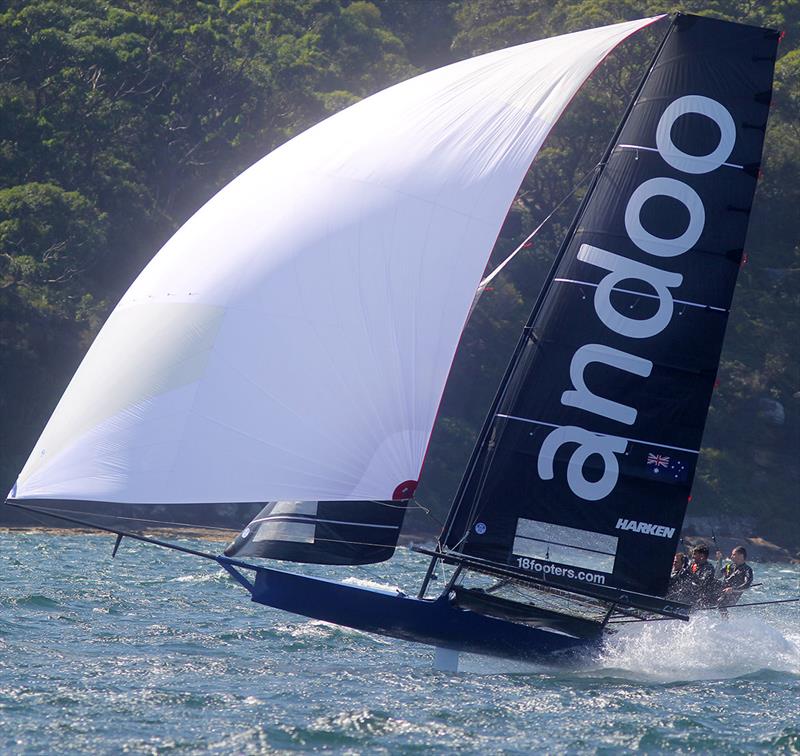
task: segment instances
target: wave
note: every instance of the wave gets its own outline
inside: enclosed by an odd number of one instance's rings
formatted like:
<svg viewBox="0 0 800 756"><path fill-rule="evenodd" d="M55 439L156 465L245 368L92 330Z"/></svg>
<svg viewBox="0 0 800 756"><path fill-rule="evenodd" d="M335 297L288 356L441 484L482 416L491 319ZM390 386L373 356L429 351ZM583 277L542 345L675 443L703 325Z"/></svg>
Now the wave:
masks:
<svg viewBox="0 0 800 756"><path fill-rule="evenodd" d="M60 604L56 599L40 594L31 594L26 596L14 597L9 603L25 607L45 609L59 608Z"/></svg>

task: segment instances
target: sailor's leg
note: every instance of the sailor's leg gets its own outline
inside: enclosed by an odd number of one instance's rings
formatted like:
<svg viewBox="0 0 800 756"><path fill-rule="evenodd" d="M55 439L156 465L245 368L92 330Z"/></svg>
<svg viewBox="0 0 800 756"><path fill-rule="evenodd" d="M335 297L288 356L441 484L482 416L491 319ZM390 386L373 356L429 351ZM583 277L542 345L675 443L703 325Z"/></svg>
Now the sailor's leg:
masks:
<svg viewBox="0 0 800 756"><path fill-rule="evenodd" d="M433 664L433 669L437 671L452 672L458 672L459 658L459 652L455 650L440 647L436 646Z"/></svg>

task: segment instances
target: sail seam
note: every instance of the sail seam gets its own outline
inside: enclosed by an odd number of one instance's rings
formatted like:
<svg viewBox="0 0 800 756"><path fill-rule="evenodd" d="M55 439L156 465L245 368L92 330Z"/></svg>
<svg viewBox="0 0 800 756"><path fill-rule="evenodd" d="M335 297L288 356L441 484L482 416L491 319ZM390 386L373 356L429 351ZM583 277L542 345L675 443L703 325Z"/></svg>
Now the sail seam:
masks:
<svg viewBox="0 0 800 756"><path fill-rule="evenodd" d="M659 442L623 437L617 437L630 443L654 446L662 448L694 454L700 454L699 450L692 449L674 446ZM566 426L506 414L498 413L495 417L514 420L554 428L561 428ZM589 431L597 436L604 437L612 436L612 434L601 433L593 431Z"/></svg>

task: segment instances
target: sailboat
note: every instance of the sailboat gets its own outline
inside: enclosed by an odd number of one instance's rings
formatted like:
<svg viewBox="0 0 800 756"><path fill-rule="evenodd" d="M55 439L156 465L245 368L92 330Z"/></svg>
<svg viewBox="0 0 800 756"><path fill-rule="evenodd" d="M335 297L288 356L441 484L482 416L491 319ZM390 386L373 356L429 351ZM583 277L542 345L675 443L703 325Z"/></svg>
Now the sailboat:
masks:
<svg viewBox="0 0 800 756"><path fill-rule="evenodd" d="M125 294L87 353L9 494L8 505L101 527L131 537L209 558L229 572L256 602L307 617L437 647L445 657L463 651L511 658L556 660L597 644L619 619L688 618L688 606L664 598L697 461L758 177L779 34L775 31L692 15L677 15L671 22L594 176L505 372L435 548L416 549L430 563L417 595L312 577L256 558L349 567L391 559L420 474L451 364L489 256L514 196L545 138L587 77L622 40L665 17L653 17L536 41L466 60L397 84L323 121L263 158L203 206L158 253ZM64 501L73 513L123 505L171 506L234 503L265 505L223 554L210 554L65 514Z"/></svg>

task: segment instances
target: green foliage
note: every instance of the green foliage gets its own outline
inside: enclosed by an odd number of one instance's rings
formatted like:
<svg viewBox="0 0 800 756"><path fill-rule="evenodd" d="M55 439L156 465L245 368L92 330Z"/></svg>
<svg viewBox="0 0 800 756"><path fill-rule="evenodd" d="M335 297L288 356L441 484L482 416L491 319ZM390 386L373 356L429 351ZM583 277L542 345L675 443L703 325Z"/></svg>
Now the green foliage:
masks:
<svg viewBox="0 0 800 756"><path fill-rule="evenodd" d="M197 0L8 0L0 12L0 422L6 431L0 450L0 486L9 486L79 360L112 305L148 259L191 213L238 173L291 136L362 97L423 70L500 47L616 21L681 10L785 29L767 138L764 171L752 217L748 261L742 273L710 415L692 509L751 513L756 500L763 519L800 539L795 508L800 477L800 339L800 249L796 217L800 199L800 1L707 0L668 4L638 0ZM504 365L584 188L662 32L663 23L629 39L602 65L553 131L512 208L522 231L500 241L491 258L495 266L575 187L577 191L484 296L465 333L431 447L420 497L443 516Z"/></svg>
<svg viewBox="0 0 800 756"><path fill-rule="evenodd" d="M77 192L67 192L53 184L28 183L0 191L0 276L5 296L17 296L21 305L30 305L49 317L69 318L75 315L74 302L82 300L85 290L85 279L104 246L108 222L107 216L96 209L87 199Z"/></svg>

